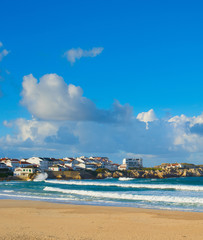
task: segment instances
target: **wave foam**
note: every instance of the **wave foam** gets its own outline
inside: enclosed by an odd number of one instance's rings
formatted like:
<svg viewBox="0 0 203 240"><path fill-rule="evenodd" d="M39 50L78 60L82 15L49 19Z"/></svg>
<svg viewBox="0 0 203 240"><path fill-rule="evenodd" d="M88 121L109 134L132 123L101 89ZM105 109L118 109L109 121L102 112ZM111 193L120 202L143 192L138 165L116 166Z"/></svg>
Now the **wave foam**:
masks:
<svg viewBox="0 0 203 240"><path fill-rule="evenodd" d="M203 191L203 186L185 185L181 185L163 184L135 184L109 183L90 182L80 181L74 181L56 180L46 180L45 182L49 183L60 184L72 185L91 186L100 186L107 187L109 186L127 188L137 188L156 189L162 189L168 190L166 189L173 190L192 191Z"/></svg>
<svg viewBox="0 0 203 240"><path fill-rule="evenodd" d="M78 190L70 190L58 188L50 187L46 187L42 190L46 191L57 192L68 194L72 194L86 196L97 198L106 198L110 199L127 200L143 201L158 202L176 203L193 204L199 204L203 205L203 200L202 198L190 197L180 197L160 196L151 196L143 195L123 194L119 193L101 192L92 191Z"/></svg>
<svg viewBox="0 0 203 240"><path fill-rule="evenodd" d="M134 180L134 178L121 177L120 176L118 180L121 181L127 181Z"/></svg>
<svg viewBox="0 0 203 240"><path fill-rule="evenodd" d="M43 181L47 179L48 175L47 173L39 173L41 174L37 175L33 181L40 182L38 181Z"/></svg>
<svg viewBox="0 0 203 240"><path fill-rule="evenodd" d="M0 193L0 197L1 196L11 197L15 199L16 198L22 198L20 199L24 198L29 199L33 200L32 199L46 200L50 201L49 200L65 201L76 200L75 198L65 197L67 198L62 197L58 198L54 197L43 197L30 195L14 194L4 194Z"/></svg>

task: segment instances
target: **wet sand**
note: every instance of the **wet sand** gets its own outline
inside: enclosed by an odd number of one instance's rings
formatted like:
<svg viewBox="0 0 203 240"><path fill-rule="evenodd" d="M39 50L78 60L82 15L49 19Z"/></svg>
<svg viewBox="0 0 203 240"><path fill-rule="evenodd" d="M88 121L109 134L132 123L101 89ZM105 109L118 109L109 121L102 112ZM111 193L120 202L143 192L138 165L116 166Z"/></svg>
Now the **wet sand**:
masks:
<svg viewBox="0 0 203 240"><path fill-rule="evenodd" d="M180 239L189 240L187 239L203 240L203 213L186 212L130 208L75 205L61 204L33 201L9 200L0 200L0 239L23 239L30 240L35 239L44 240L49 239L84 240L145 240L154 240L165 239L169 240Z"/></svg>

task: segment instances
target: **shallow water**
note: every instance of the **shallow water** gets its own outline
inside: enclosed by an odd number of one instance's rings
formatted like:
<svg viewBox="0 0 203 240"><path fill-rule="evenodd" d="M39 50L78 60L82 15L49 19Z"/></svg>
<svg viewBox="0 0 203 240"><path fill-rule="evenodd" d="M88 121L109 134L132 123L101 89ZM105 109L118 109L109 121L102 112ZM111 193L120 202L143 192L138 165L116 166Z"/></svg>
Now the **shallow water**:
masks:
<svg viewBox="0 0 203 240"><path fill-rule="evenodd" d="M45 180L42 178L37 181L33 182L14 181L10 182L0 182L0 199L6 199L37 200L63 203L111 206L119 206L144 208L165 209L203 212L203 177L197 177L195 178L191 177L189 178L154 179L113 179L113 178L101 180Z"/></svg>

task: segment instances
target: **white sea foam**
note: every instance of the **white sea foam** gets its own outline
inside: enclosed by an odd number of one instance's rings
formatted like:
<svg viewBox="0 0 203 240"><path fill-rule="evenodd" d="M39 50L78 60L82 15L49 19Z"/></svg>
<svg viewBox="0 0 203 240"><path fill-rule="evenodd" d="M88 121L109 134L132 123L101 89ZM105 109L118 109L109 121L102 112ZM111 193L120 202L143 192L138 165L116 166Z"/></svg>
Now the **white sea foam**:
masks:
<svg viewBox="0 0 203 240"><path fill-rule="evenodd" d="M12 197L13 199L18 198L23 199L21 198L32 199L47 200L61 201L65 201L76 200L76 198L70 197L59 197L61 198L57 197L44 197L27 195L17 194L6 194L0 193L0 196Z"/></svg>
<svg viewBox="0 0 203 240"><path fill-rule="evenodd" d="M83 181L74 181L56 180L46 180L45 182L49 183L60 184L72 185L91 186L100 186L107 187L109 186L127 188L138 188L155 189L159 189L164 190L162 189L168 190L166 189L173 190L192 191L203 191L203 186L185 185L159 184L134 184L110 183L91 182Z"/></svg>
<svg viewBox="0 0 203 240"><path fill-rule="evenodd" d="M4 190L3 192L9 193L10 192L14 192L14 190Z"/></svg>
<svg viewBox="0 0 203 240"><path fill-rule="evenodd" d="M159 202L175 203L194 204L199 204L203 205L203 200L202 198L192 197L180 197L162 196L158 196L140 195L128 194L124 193L106 192L91 191L79 190L71 190L58 188L52 187L46 187L42 190L46 191L57 192L68 194L71 194L83 196L87 196L95 198L104 198L122 200L131 200L140 201Z"/></svg>
<svg viewBox="0 0 203 240"><path fill-rule="evenodd" d="M36 178L32 181L37 181L37 182L46 180L48 176L48 174L46 173L40 173L40 174L36 176Z"/></svg>
<svg viewBox="0 0 203 240"><path fill-rule="evenodd" d="M120 177L119 176L119 181L129 181L134 179L134 178Z"/></svg>

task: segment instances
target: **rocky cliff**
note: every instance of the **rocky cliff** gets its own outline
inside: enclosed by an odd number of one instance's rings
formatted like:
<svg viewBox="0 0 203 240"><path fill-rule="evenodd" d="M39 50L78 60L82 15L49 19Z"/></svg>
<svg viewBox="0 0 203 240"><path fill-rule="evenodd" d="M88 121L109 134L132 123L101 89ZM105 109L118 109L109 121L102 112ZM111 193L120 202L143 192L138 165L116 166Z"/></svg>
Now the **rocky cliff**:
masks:
<svg viewBox="0 0 203 240"><path fill-rule="evenodd" d="M83 179L95 179L97 174L98 173L91 171L87 171L84 170L80 171L57 171L53 172L51 171L47 171L48 177L50 179L66 179L66 180L70 179L74 179L78 180Z"/></svg>
<svg viewBox="0 0 203 240"><path fill-rule="evenodd" d="M161 170L155 169L148 170L146 169L140 170L136 170L118 171L112 172L114 173L109 172L99 173L97 174L97 178L101 179L102 178L110 177L117 178L121 177L138 178L163 178L182 177L198 177L203 176L203 168L194 168L190 169L165 169Z"/></svg>
<svg viewBox="0 0 203 240"><path fill-rule="evenodd" d="M203 168L201 167L202 168L180 169L161 169L163 170L157 169L142 169L122 171L117 171L111 172L107 170L103 170L102 172L92 171L83 170L81 171L59 171L53 172L49 171L47 172L49 180L50 179L61 179L68 180L75 179L73 180L88 179L102 179L110 177L115 178L123 177L132 178L158 178L162 179L163 178L184 177L199 177L203 176ZM8 176L1 179L0 177L0 180L33 180L36 176L37 175L33 174L28 177L24 178L25 177L20 177Z"/></svg>

